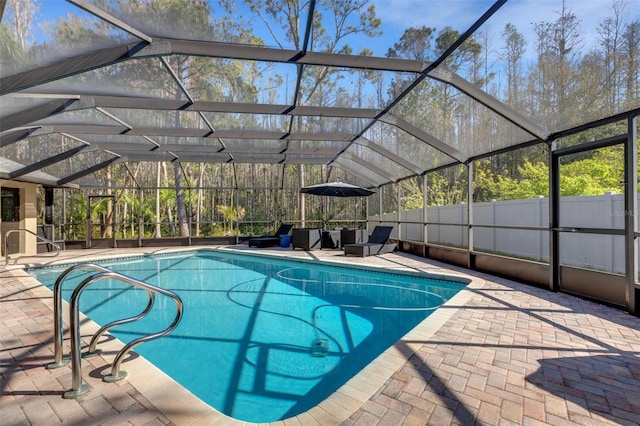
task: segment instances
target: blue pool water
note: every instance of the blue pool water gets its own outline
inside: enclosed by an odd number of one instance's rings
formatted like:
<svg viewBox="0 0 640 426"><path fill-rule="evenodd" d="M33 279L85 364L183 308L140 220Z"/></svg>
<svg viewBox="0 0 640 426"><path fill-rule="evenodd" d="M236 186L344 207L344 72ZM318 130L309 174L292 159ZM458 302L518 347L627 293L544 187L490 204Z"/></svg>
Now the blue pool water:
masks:
<svg viewBox="0 0 640 426"><path fill-rule="evenodd" d="M463 282L430 279L420 276L372 271L208 250L196 250L188 253L106 261L100 264L121 273L176 292L184 301L184 316L178 327L171 335L137 346L136 351L217 410L238 419L253 422L269 422L291 417L306 411L318 404L465 286ZM100 325L137 314L146 306L147 292L105 279L85 288L80 300L80 310ZM175 315L175 305L170 299L159 296L156 301L153 312L142 321L113 329L113 334L125 343L139 336L166 328ZM30 273L49 288L67 267L32 269ZM79 271L73 273L65 280L63 296L67 301L74 286L91 273ZM125 361L121 370L128 370Z"/></svg>

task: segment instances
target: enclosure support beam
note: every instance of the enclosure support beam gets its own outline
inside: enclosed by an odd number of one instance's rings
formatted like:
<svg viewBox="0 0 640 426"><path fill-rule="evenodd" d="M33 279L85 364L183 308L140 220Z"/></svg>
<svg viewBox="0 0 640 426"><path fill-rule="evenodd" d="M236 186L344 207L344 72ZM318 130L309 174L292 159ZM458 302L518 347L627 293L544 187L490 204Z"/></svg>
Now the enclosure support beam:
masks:
<svg viewBox="0 0 640 426"><path fill-rule="evenodd" d="M428 253L427 249L428 241L428 181L427 174L423 174L423 207L422 211L423 231L423 245L424 243L423 255L425 258Z"/></svg>
<svg viewBox="0 0 640 426"><path fill-rule="evenodd" d="M92 248L91 247L92 232L91 211L91 197L87 196L85 221L86 227L86 236L85 247L88 249Z"/></svg>
<svg viewBox="0 0 640 426"><path fill-rule="evenodd" d="M20 128L15 131L4 131L0 137L0 148L7 146L13 143L23 139L27 138L36 131L40 129L40 125L36 127L24 128Z"/></svg>
<svg viewBox="0 0 640 426"><path fill-rule="evenodd" d="M416 174L420 174L424 171L421 168L404 158L386 149L370 140L363 137L359 137L355 142L355 143L366 147L370 149Z"/></svg>
<svg viewBox="0 0 640 426"><path fill-rule="evenodd" d="M191 212L192 210L191 199L192 201L192 190L190 182L189 177L186 173L182 165L182 162L179 162L179 166L182 174L187 185L188 195L187 199L188 205L186 207L188 212ZM192 246L192 215L189 213L186 214L188 231L187 236L188 246Z"/></svg>
<svg viewBox="0 0 640 426"><path fill-rule="evenodd" d="M329 204L328 197L323 197L322 212L322 230L326 232L327 228L329 211ZM329 182L331 169L327 166L325 178L325 182ZM354 227L357 227L357 221L354 221ZM357 214L353 216L357 219Z"/></svg>
<svg viewBox="0 0 640 426"><path fill-rule="evenodd" d="M91 217L92 209L92 200L99 199L107 199L109 204L111 203L113 212L111 222L103 224L111 227L111 236L112 244L111 248L117 248L117 225L118 221L117 214L117 203L116 196L108 194L103 195L88 195L87 198L86 221L86 248L88 249L92 247L93 231L93 226ZM100 225L103 225L102 221Z"/></svg>
<svg viewBox="0 0 640 426"><path fill-rule="evenodd" d="M368 230L368 226L369 212L370 208L369 210L370 202L369 197L365 197L365 218L366 220L364 226L365 224L365 230ZM358 228L360 228L359 225Z"/></svg>
<svg viewBox="0 0 640 426"><path fill-rule="evenodd" d="M626 284L625 299L628 311L630 314L638 315L637 305L636 307L637 292L636 283L638 275L638 260L639 248L638 241L639 237L638 233L639 229L637 217L638 213L638 168L637 164L638 158L638 133L637 129L638 123L638 116L628 118L628 138L626 142L624 154L625 162L625 210L624 214L625 222L625 258Z"/></svg>
<svg viewBox="0 0 640 426"><path fill-rule="evenodd" d="M374 173L387 179L391 182L397 181L400 178L388 172L382 168L375 165L357 156L353 155L349 153L343 153L344 158L348 159L359 165L364 167L367 170Z"/></svg>
<svg viewBox="0 0 640 426"><path fill-rule="evenodd" d="M468 159L466 155L432 135L403 119L391 114L386 114L380 121L397 127L446 155L462 163L466 162Z"/></svg>
<svg viewBox="0 0 640 426"><path fill-rule="evenodd" d="M78 100L78 98L66 96L62 98L57 97L41 105L9 115L3 118L3 130L13 129L22 126L28 125L33 122L39 120L61 113ZM39 97L46 99L45 95L34 95L34 97ZM10 98L8 102L12 102Z"/></svg>
<svg viewBox="0 0 640 426"><path fill-rule="evenodd" d="M397 182L397 238L399 242L400 242L402 234L401 232L402 228L402 211L401 213L402 207L401 199L402 195L402 181L398 181L400 182Z"/></svg>
<svg viewBox="0 0 640 426"><path fill-rule="evenodd" d="M143 202L143 190L138 186L138 247L142 247L143 243L142 241L144 234L144 219L142 210Z"/></svg>
<svg viewBox="0 0 640 426"><path fill-rule="evenodd" d="M363 173L359 172L357 168L354 167L347 164L339 163L338 161L337 165L349 173L367 183L372 187L377 187L381 183L374 181L368 176ZM378 174L371 170L366 170L376 175ZM304 182L301 182L300 185L302 187L304 186ZM332 162L331 167L335 167ZM377 175L384 178L384 176Z"/></svg>
<svg viewBox="0 0 640 426"><path fill-rule="evenodd" d="M67 230L66 221L67 223L66 202L66 198L67 192L66 188L62 188L62 227L61 240L66 241L67 237L66 228Z"/></svg>
<svg viewBox="0 0 640 426"><path fill-rule="evenodd" d="M482 90L474 84L467 81L449 70L442 67L438 67L429 72L429 76L435 79L449 84L466 94L475 100L536 138L541 141L545 140L550 136L547 130L530 119Z"/></svg>
<svg viewBox="0 0 640 426"><path fill-rule="evenodd" d="M378 224L382 225L383 204L383 195L386 187L388 187L388 185L384 185L386 186L380 187L379 206L379 214L378 218L379 220Z"/></svg>
<svg viewBox="0 0 640 426"><path fill-rule="evenodd" d="M240 224L240 219L238 214L239 210L239 200L240 192L237 186L235 190L234 188L235 196L235 203L234 207L235 211L234 215L235 217L235 227L236 231L235 240L234 244L238 244L238 235L240 234L239 230ZM191 238L189 238L189 245L191 245Z"/></svg>
<svg viewBox="0 0 640 426"><path fill-rule="evenodd" d="M73 156L86 148L86 145L82 145L34 163L22 168L9 173L8 178L13 180L19 177L41 169L51 165L69 158Z"/></svg>
<svg viewBox="0 0 640 426"><path fill-rule="evenodd" d="M468 178L468 193L467 216L467 220L468 224L467 228L468 250L467 268L474 269L475 265L473 254L474 246L473 213L473 201L474 203L473 194L473 162L469 162L466 166L467 166Z"/></svg>
<svg viewBox="0 0 640 426"><path fill-rule="evenodd" d="M67 0L71 3L102 20L136 37L149 43L152 43L152 38L146 34L140 31L101 9L83 0Z"/></svg>
<svg viewBox="0 0 640 426"><path fill-rule="evenodd" d="M549 289L553 291L560 291L559 239L559 225L560 213L559 209L560 203L560 184L559 175L560 157L555 152L556 142L552 141L549 147L549 245L549 269L550 273L549 280Z"/></svg>
<svg viewBox="0 0 640 426"><path fill-rule="evenodd" d="M60 186L64 185L75 180L93 173L105 168L116 161L121 157L117 156L110 159L97 164L93 166L73 174L65 177L57 181L56 185Z"/></svg>
<svg viewBox="0 0 640 426"><path fill-rule="evenodd" d="M55 237L54 222L54 187L44 187L45 203L45 227L44 229L46 238L47 238L53 241Z"/></svg>
<svg viewBox="0 0 640 426"><path fill-rule="evenodd" d="M65 58L53 63L37 68L16 74L0 78L0 95L21 91L27 88L43 84L86 71L121 62L133 57L136 53L149 44L147 41L139 41L114 47L81 54L70 58Z"/></svg>

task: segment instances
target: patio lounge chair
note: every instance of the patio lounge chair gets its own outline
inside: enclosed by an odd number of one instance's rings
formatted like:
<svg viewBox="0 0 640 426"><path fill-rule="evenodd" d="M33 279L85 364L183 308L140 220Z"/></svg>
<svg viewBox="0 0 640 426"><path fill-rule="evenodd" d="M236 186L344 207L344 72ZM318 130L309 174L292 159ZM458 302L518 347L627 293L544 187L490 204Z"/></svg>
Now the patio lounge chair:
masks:
<svg viewBox="0 0 640 426"><path fill-rule="evenodd" d="M391 226L376 226L366 243L346 244L344 246L345 255L355 255L363 257L371 255L377 255L392 252L396 247L396 243L389 243L389 237L393 227Z"/></svg>
<svg viewBox="0 0 640 426"><path fill-rule="evenodd" d="M293 226L292 224L282 224L278 229L274 235L268 235L249 239L249 247L260 247L258 248L277 246L280 244L280 235L286 235L289 233Z"/></svg>

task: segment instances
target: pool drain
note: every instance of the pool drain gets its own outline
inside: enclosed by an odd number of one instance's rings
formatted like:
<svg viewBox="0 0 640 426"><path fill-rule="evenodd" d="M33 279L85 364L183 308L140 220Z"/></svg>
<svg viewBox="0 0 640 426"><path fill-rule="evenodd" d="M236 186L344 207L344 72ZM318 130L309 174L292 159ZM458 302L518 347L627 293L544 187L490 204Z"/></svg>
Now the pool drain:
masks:
<svg viewBox="0 0 640 426"><path fill-rule="evenodd" d="M328 340L326 339L318 338L313 342L311 350L311 355L315 357L325 357L328 351Z"/></svg>

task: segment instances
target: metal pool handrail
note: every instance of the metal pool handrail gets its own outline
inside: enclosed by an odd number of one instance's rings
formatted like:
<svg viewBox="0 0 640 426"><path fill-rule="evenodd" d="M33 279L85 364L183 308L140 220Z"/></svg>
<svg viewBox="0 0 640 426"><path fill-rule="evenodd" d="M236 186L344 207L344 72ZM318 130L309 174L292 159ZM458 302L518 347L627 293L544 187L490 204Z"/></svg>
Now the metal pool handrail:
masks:
<svg viewBox="0 0 640 426"><path fill-rule="evenodd" d="M149 298L148 304L142 312L135 316L123 319L117 320L107 324L99 329L94 335L91 340L87 351L83 354L83 358L88 358L96 356L102 353L102 349L96 349L96 346L99 339L104 333L114 327L136 321L144 318L151 310L154 304L155 298L155 293L149 290L147 290Z"/></svg>
<svg viewBox="0 0 640 426"><path fill-rule="evenodd" d="M71 272L82 269L87 269L99 272L110 272L110 270L99 265L91 263L83 263L72 266L66 270L59 276L54 285L54 308L54 362L47 365L47 369L55 369L68 364L69 360L63 360L63 329L62 306L62 283ZM156 294L148 290L149 302L143 311L139 314L132 317L114 321L104 326L97 331L92 338L87 352L82 356L86 358L99 355L102 350L96 350L97 340L108 330L116 326L136 321L145 317L151 310L153 306Z"/></svg>
<svg viewBox="0 0 640 426"><path fill-rule="evenodd" d="M82 269L87 269L99 272L110 272L110 270L99 265L91 263L84 263L75 265L67 269L59 276L54 285L54 362L47 365L47 369L55 369L68 364L69 360L63 360L63 329L62 306L62 283L71 272ZM155 299L155 293L148 290L149 301L146 307L140 314L132 317L114 321L105 325L96 332L92 338L87 352L82 356L86 358L98 355L103 351L96 350L97 340L108 330L116 326L136 321L145 317L152 309Z"/></svg>
<svg viewBox="0 0 640 426"><path fill-rule="evenodd" d="M75 270L86 269L92 270L98 272L107 272L111 270L92 263L83 263L72 266L64 271L57 279L54 285L53 293L54 327L54 362L47 365L47 369L55 369L68 364L69 360L63 360L63 325L62 302L62 284L66 277Z"/></svg>
<svg viewBox="0 0 640 426"><path fill-rule="evenodd" d="M72 381L72 388L63 394L63 398L77 398L90 390L89 385L82 383L79 313L79 301L82 291L91 284L101 279L113 279L154 293L158 293L173 299L176 304L177 311L173 322L164 330L135 339L125 345L115 357L110 375L104 377L104 381L111 382L119 380L125 377L127 373L120 370L121 362L131 349L140 344L169 334L177 327L182 317L183 303L180 297L173 292L112 271L104 271L86 278L76 287L71 296L70 307L71 349Z"/></svg>
<svg viewBox="0 0 640 426"><path fill-rule="evenodd" d="M60 253L60 246L55 242L49 239L39 235L30 230L22 228L17 229L8 230L5 234L4 248L5 256L5 266L9 264L8 242L8 238L10 234L18 232L25 232L33 235L40 240L44 241L46 243L51 245L56 248L56 253L53 257L57 257Z"/></svg>

